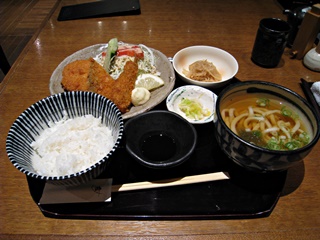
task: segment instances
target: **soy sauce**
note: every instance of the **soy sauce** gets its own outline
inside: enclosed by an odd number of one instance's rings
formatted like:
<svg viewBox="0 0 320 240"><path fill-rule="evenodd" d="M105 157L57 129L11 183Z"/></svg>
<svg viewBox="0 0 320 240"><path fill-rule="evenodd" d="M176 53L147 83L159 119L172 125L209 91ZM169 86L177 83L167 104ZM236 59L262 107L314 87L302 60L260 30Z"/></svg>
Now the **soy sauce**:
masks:
<svg viewBox="0 0 320 240"><path fill-rule="evenodd" d="M141 149L143 155L151 161L156 162L165 161L169 159L176 154L177 147L175 139L163 133L154 133L148 135L147 134L145 138L143 138Z"/></svg>

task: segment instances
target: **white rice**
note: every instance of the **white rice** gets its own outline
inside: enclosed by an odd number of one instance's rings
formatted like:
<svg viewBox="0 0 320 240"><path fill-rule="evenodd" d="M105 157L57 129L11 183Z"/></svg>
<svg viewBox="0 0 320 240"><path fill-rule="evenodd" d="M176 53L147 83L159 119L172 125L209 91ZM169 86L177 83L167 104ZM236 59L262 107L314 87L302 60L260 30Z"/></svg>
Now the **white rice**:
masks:
<svg viewBox="0 0 320 240"><path fill-rule="evenodd" d="M49 123L50 127L44 130L37 139L33 142L31 144L35 151L32 157L32 164L37 174L45 176L60 176L73 174L86 169L100 160L113 148L114 142L112 138L111 130L106 126L101 123L101 119L91 115L87 115L71 119L65 118L58 122L54 123Z"/></svg>

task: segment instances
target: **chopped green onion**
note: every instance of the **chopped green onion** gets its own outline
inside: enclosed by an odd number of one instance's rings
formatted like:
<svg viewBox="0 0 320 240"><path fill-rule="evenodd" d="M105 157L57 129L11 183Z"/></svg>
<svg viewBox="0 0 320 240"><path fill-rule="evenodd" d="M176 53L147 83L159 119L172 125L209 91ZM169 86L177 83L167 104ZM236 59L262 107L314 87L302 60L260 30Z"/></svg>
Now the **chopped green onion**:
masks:
<svg viewBox="0 0 320 240"><path fill-rule="evenodd" d="M281 112L283 116L290 117L292 116L292 111L288 108L285 106L284 105L281 109Z"/></svg>
<svg viewBox="0 0 320 240"><path fill-rule="evenodd" d="M302 143L301 142L297 140L292 140L294 141L288 142L286 143L285 146L287 149L292 150L298 149L298 148L302 146Z"/></svg>
<svg viewBox="0 0 320 240"><path fill-rule="evenodd" d="M273 138L269 140L267 144L267 148L271 150L281 150L281 146L278 141L274 138Z"/></svg>
<svg viewBox="0 0 320 240"><path fill-rule="evenodd" d="M258 106L262 107L266 107L270 105L269 104L270 100L266 98L259 98L256 102Z"/></svg>
<svg viewBox="0 0 320 240"><path fill-rule="evenodd" d="M306 132L302 132L304 133L299 134L299 140L305 144L308 144L310 142L310 138L309 134L306 133Z"/></svg>
<svg viewBox="0 0 320 240"><path fill-rule="evenodd" d="M252 135L256 137L260 137L258 138L262 137L262 135L261 131L255 130L253 132L252 130Z"/></svg>

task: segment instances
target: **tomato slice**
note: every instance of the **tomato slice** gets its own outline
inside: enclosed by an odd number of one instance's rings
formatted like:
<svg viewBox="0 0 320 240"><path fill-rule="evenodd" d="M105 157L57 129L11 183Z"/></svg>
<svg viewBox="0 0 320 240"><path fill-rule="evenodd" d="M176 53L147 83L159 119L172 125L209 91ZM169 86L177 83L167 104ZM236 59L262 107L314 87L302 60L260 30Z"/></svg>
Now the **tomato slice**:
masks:
<svg viewBox="0 0 320 240"><path fill-rule="evenodd" d="M124 56L137 57L138 59L142 59L144 58L144 54L142 50L139 46L135 45L131 46L127 45L122 45L124 46L119 46L117 52L117 56Z"/></svg>

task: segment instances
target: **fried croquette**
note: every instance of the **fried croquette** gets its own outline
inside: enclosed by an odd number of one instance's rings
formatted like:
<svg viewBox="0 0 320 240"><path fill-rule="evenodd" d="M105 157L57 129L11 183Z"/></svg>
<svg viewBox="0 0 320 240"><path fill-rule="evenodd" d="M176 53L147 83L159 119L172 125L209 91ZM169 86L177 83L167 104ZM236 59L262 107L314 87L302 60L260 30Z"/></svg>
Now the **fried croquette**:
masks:
<svg viewBox="0 0 320 240"><path fill-rule="evenodd" d="M90 83L88 78L91 65L92 64L90 60L77 60L75 61L70 63L64 67L62 74L62 79L61 83L63 88L67 91L89 91Z"/></svg>
<svg viewBox="0 0 320 240"><path fill-rule="evenodd" d="M136 62L128 61L124 67L123 71L118 78L118 79L110 81L104 81L104 87L100 90L96 92L106 97L115 103L119 109L123 113L128 112L131 105L131 93L135 86L135 82L137 78L138 70L138 66Z"/></svg>

